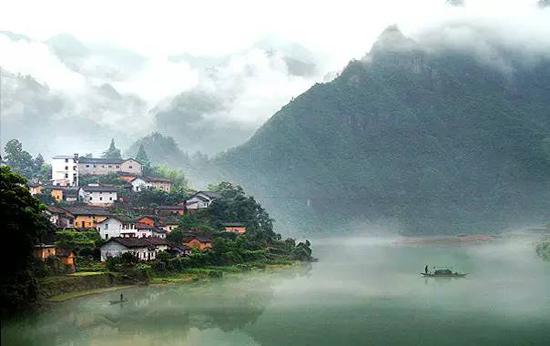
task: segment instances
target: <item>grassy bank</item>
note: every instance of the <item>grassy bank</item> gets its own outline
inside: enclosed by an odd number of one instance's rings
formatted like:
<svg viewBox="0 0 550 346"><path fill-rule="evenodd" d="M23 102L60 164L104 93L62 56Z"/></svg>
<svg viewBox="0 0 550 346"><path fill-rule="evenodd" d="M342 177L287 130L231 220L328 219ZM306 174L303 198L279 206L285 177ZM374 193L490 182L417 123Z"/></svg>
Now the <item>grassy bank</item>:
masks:
<svg viewBox="0 0 550 346"><path fill-rule="evenodd" d="M181 272L159 274L155 274L151 279L150 283L155 285L174 284L182 284L195 282L205 280L222 278L226 275L255 271L275 270L287 268L298 265L302 262L296 261L285 261L270 264L260 263L251 263L227 266L210 266L202 268L191 268Z"/></svg>

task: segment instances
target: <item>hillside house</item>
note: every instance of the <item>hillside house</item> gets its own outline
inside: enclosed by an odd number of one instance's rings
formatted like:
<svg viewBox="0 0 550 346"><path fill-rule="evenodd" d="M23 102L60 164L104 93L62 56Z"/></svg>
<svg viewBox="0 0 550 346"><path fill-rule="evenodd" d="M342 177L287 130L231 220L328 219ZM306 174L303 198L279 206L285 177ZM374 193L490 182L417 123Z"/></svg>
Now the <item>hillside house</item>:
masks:
<svg viewBox="0 0 550 346"><path fill-rule="evenodd" d="M64 209L74 216L74 227L79 229L90 228L95 228L98 222L104 221L108 217L112 214L107 210L103 208L99 207L88 206L84 207L76 206L72 206L70 207L64 207Z"/></svg>
<svg viewBox="0 0 550 346"><path fill-rule="evenodd" d="M154 209L155 213L160 216L171 216L169 215L180 216L185 215L187 211L185 205L175 205L173 206L159 206Z"/></svg>
<svg viewBox="0 0 550 346"><path fill-rule="evenodd" d="M156 255L161 251L166 251L170 249L170 245L165 239L133 238L110 238L105 244L101 246L101 261L104 262L109 258L119 256L127 252L134 254L139 260L147 261L156 259Z"/></svg>
<svg viewBox="0 0 550 346"><path fill-rule="evenodd" d="M168 251L169 252L177 256L188 256L192 254L192 248L189 247L185 245L171 245Z"/></svg>
<svg viewBox="0 0 550 346"><path fill-rule="evenodd" d="M117 192L117 188L113 186L109 186L96 184L90 184L87 186L81 187L78 194L80 200L90 205L107 206L112 205L118 199Z"/></svg>
<svg viewBox="0 0 550 346"><path fill-rule="evenodd" d="M218 193L209 191L198 191L185 201L186 209L191 213L197 210L202 209L208 208L212 202L221 196Z"/></svg>
<svg viewBox="0 0 550 346"><path fill-rule="evenodd" d="M155 226L151 226L147 224L137 223L136 224L137 232L137 236L141 238L143 237L145 238L152 237L165 239L167 233L166 231Z"/></svg>
<svg viewBox="0 0 550 346"><path fill-rule="evenodd" d="M56 246L54 245L40 244L34 246L33 253L34 257L39 259L43 261L45 261L48 257L57 255L56 254Z"/></svg>
<svg viewBox="0 0 550 346"><path fill-rule="evenodd" d="M42 193L44 188L42 184L38 183L29 183L28 186L30 194L34 196Z"/></svg>
<svg viewBox="0 0 550 346"><path fill-rule="evenodd" d="M142 175L142 164L138 161L132 158L126 159L114 159L98 158L80 157L78 164L78 170L81 175L102 175L123 173L138 176Z"/></svg>
<svg viewBox="0 0 550 346"><path fill-rule="evenodd" d="M160 217L158 223L158 224L160 228L165 230L168 234L174 230L179 226L179 217L173 216L166 216L164 217Z"/></svg>
<svg viewBox="0 0 550 346"><path fill-rule="evenodd" d="M142 191L146 189L155 189L167 192L170 192L172 187L172 181L169 179L158 177L135 177L129 182L132 184L132 188L134 192L138 192Z"/></svg>
<svg viewBox="0 0 550 346"><path fill-rule="evenodd" d="M241 235L245 233L246 233L246 228L244 224L240 223L224 223L222 226L225 232L229 232L234 233Z"/></svg>
<svg viewBox="0 0 550 346"><path fill-rule="evenodd" d="M74 228L74 223L75 217L70 213L64 209L58 207L52 206L47 206L45 213L48 217L50 221L58 228Z"/></svg>
<svg viewBox="0 0 550 346"><path fill-rule="evenodd" d="M107 240L111 238L120 237L126 238L129 237L138 237L136 223L132 220L126 217L120 216L111 216L100 222L97 222L96 227L102 239Z"/></svg>
<svg viewBox="0 0 550 346"><path fill-rule="evenodd" d="M188 246L188 247L197 249L201 251L206 251L212 248L212 241L209 237L197 236L193 236L184 240L184 245Z"/></svg>
<svg viewBox="0 0 550 346"><path fill-rule="evenodd" d="M157 222L157 217L149 215L145 215L138 218L137 221L138 223L145 224L151 226L155 226Z"/></svg>
<svg viewBox="0 0 550 346"><path fill-rule="evenodd" d="M54 156L51 161L52 173L52 184L58 186L78 186L79 170L78 171L79 157L77 153L72 156L64 155Z"/></svg>

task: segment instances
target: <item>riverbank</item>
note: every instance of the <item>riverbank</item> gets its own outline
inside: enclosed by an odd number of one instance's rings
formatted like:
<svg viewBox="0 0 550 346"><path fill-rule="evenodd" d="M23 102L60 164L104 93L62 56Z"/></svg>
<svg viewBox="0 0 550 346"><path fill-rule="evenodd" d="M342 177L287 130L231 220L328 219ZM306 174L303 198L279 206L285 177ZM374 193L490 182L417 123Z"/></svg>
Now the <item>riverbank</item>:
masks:
<svg viewBox="0 0 550 346"><path fill-rule="evenodd" d="M249 272L272 271L287 269L294 267L302 266L305 262L295 261L289 261L270 264L258 263L254 263L226 266L211 266L203 268L191 268L182 272L172 273L168 273L161 275L155 274L146 282L141 282L129 283L123 276L118 273L106 272L79 272L72 274L50 277L40 280L41 294L43 301L50 303L57 303L85 296L129 288L142 285L149 285L158 286L174 284L185 284L216 279L221 279L229 274L233 274Z"/></svg>

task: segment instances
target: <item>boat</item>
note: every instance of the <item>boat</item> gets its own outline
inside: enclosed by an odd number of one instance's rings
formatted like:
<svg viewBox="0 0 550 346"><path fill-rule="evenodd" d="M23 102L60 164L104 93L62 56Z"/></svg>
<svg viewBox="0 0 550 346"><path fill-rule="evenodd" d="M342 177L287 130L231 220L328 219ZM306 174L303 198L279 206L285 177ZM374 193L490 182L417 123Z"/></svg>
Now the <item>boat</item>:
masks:
<svg viewBox="0 0 550 346"><path fill-rule="evenodd" d="M124 303L129 301L126 299L122 300L118 300L110 301L110 303L111 305L123 303Z"/></svg>
<svg viewBox="0 0 550 346"><path fill-rule="evenodd" d="M424 273L420 273L422 276L427 277L442 277L459 278L464 277L469 273L463 273L453 272L449 269L446 268L442 269L437 269L433 272Z"/></svg>

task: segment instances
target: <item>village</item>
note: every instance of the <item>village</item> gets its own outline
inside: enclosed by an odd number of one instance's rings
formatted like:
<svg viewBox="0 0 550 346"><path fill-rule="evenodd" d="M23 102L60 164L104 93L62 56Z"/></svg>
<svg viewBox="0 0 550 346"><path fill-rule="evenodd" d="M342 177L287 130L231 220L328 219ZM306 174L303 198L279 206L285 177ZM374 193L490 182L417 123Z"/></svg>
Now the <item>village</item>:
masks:
<svg viewBox="0 0 550 346"><path fill-rule="evenodd" d="M83 157L76 154L55 156L51 160L51 179L47 182L30 182L28 185L31 195L46 197L52 201L44 212L56 229L75 232L95 230L102 241L99 258L101 262L128 252L141 261L153 261L162 250L177 256L189 256L193 250L205 252L212 248L212 236L193 228L185 230L183 239L179 242L170 241L170 233L178 228L181 217L188 216L206 209L220 196L218 192L206 191L196 191L186 198L169 205L132 206L129 201L137 195L152 191L171 193L174 183L168 178L144 175L144 165L135 158L117 159ZM44 261L51 256L58 256L71 272L76 270L76 256L71 249L65 249L54 244L42 243L35 245L35 257ZM214 233L231 233L238 236L246 233L247 229L238 219L224 224ZM119 184L81 183L107 176L118 177Z"/></svg>

